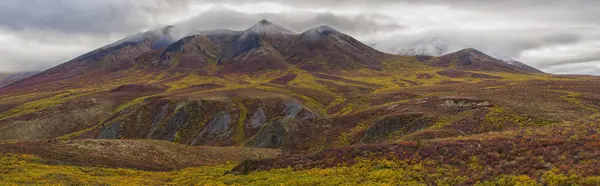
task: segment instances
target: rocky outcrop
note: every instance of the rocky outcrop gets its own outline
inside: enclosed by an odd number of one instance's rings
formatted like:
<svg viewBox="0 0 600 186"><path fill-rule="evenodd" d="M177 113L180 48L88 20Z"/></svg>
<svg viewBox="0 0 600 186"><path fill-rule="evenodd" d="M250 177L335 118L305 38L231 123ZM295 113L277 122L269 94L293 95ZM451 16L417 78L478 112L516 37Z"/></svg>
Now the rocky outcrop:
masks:
<svg viewBox="0 0 600 186"><path fill-rule="evenodd" d="M303 107L300 103L293 101L289 101L285 103L284 104L284 108L282 113L284 116L285 117L292 118L296 118L298 114L302 111Z"/></svg>
<svg viewBox="0 0 600 186"><path fill-rule="evenodd" d="M190 145L208 145L212 146L233 145L243 145L254 139L257 144L249 145L270 148L276 148L286 144L296 127L296 121L311 122L319 116L303 106L299 101L291 99L258 99L236 100L227 98L194 100L187 99L181 100L159 99L145 101L127 108L113 116L103 124L103 127L99 128L94 135L96 138L109 139L117 138L132 139L137 139L141 138L163 140Z"/></svg>
<svg viewBox="0 0 600 186"><path fill-rule="evenodd" d="M186 122L189 116L188 112L184 109L179 109L166 123L155 132L151 134L151 138L156 139L161 139L173 142L175 139L176 134L179 130Z"/></svg>
<svg viewBox="0 0 600 186"><path fill-rule="evenodd" d="M251 120L250 127L255 128L253 129L259 128L264 125L267 121L267 117L265 113L265 109L263 107L259 107L254 113Z"/></svg>
<svg viewBox="0 0 600 186"><path fill-rule="evenodd" d="M117 139L120 137L119 132L119 130L121 126L121 122L119 121L117 122L116 122L103 128L102 129L99 136L98 137L102 139Z"/></svg>
<svg viewBox="0 0 600 186"><path fill-rule="evenodd" d="M294 134L297 130L297 124L295 120L290 118L286 118L282 119L279 119L272 122L263 127L261 131L255 136L247 146L259 148L279 148L293 144L292 143Z"/></svg>
<svg viewBox="0 0 600 186"><path fill-rule="evenodd" d="M232 119L230 114L224 111L220 111L211 121L212 122L208 123L204 130L197 135L194 139L191 144L194 145L199 145L202 140L207 138L212 139L222 139L228 137L231 133L232 131L230 126Z"/></svg>

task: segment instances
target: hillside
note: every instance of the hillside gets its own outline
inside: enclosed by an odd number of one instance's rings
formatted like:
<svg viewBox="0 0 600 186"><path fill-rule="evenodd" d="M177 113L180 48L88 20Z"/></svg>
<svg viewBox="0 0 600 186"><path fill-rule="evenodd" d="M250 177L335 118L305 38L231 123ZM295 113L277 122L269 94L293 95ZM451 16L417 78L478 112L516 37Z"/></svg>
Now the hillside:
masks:
<svg viewBox="0 0 600 186"><path fill-rule="evenodd" d="M76 181L81 176L90 180L78 180L83 184L95 184L104 177L80 170L111 172L129 168L126 177L143 184L141 177L153 177L155 185L205 183L200 180L185 180L191 176L207 176L224 184L255 182L259 184L278 183L257 181L268 175L278 175L277 180L284 182L301 175L327 180L329 175L341 172L351 178L353 171L365 171L374 174L366 180L346 180L366 184L401 179L407 183L435 183L474 184L478 180L496 181L500 179L537 180L547 175L578 175L582 184L594 179L595 170L583 170L585 166L594 165L595 154L586 154L571 145L582 143L594 148L597 131L593 128L600 118L600 76L571 76L547 74L521 63L501 61L474 49L466 49L440 56L405 56L382 53L329 26L321 26L297 34L274 23L264 20L242 31L222 30L197 31L178 39L169 32L175 27L170 26L133 35L78 57L36 75L0 89L0 151L3 163L19 162L24 166L44 172L56 168L61 170L60 176ZM532 164L510 172L501 166L508 162L519 161L523 158ZM25 174L31 177L39 176L12 166L7 175ZM543 153L553 149L564 149L563 155L553 151L552 156L579 160L551 159ZM540 161L553 163L552 168L534 168L539 165L528 161L535 158ZM386 171L412 175L415 170L422 176L397 177ZM118 184L122 176L107 173L106 177ZM222 175L230 170L251 175ZM14 184L27 184L27 180L12 178ZM158 170L174 172L167 173L145 172ZM575 172L567 171L570 166L578 167ZM491 150L500 154L484 155ZM97 168L75 168L71 165ZM265 170L264 175L253 170ZM131 168L147 170L134 172ZM258 159L241 163L245 159ZM443 175L444 170L454 170ZM37 182L45 184L62 182Z"/></svg>
<svg viewBox="0 0 600 186"><path fill-rule="evenodd" d="M27 78L39 73L40 72L19 72L17 73L10 73L0 74L0 88L7 86L11 84Z"/></svg>

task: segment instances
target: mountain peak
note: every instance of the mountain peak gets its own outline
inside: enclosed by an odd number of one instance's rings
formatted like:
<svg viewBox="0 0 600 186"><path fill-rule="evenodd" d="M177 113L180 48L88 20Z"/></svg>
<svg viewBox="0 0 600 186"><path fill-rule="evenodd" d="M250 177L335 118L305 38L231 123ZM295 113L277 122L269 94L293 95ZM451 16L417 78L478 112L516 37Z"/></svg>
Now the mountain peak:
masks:
<svg viewBox="0 0 600 186"><path fill-rule="evenodd" d="M264 35L292 35L296 34L292 31L288 29L273 23L265 19L264 19L259 22L247 30L253 33Z"/></svg>
<svg viewBox="0 0 600 186"><path fill-rule="evenodd" d="M465 48L456 52L481 52L473 48Z"/></svg>
<svg viewBox="0 0 600 186"><path fill-rule="evenodd" d="M301 34L305 39L312 40L317 40L324 36L335 35L337 35L341 33L339 32L333 28L327 25L323 25L318 27L310 29Z"/></svg>
<svg viewBox="0 0 600 186"><path fill-rule="evenodd" d="M263 19L257 24L273 24L273 23L265 19Z"/></svg>
<svg viewBox="0 0 600 186"><path fill-rule="evenodd" d="M323 25L309 30L306 32L315 32L321 35L323 35L335 33L340 33L337 30L327 25Z"/></svg>
<svg viewBox="0 0 600 186"><path fill-rule="evenodd" d="M472 48L467 48L460 50L455 53L466 54L475 54L488 56L488 55L476 49ZM489 57L492 58L494 57Z"/></svg>
<svg viewBox="0 0 600 186"><path fill-rule="evenodd" d="M175 27L176 26L170 25L163 27L138 33L133 35L130 35L124 38L113 43L107 45L101 48L106 48L115 47L122 44L127 43L139 43L145 40L156 40L155 42L160 44L163 45L168 44L173 42L178 39L174 37L172 32Z"/></svg>
<svg viewBox="0 0 600 186"><path fill-rule="evenodd" d="M510 61L500 59L496 57L491 56L473 48L466 48L461 50L441 56L439 60L433 63L438 66L448 67L453 64L462 68L467 69L473 70L496 71L512 72L523 73L544 73L539 70L517 61L512 60Z"/></svg>

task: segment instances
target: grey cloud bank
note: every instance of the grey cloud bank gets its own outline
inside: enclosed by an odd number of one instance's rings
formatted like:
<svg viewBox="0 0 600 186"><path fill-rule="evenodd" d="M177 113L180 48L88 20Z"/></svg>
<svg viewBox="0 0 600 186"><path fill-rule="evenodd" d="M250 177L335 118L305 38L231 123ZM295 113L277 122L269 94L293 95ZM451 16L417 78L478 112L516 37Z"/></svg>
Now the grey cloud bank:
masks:
<svg viewBox="0 0 600 186"><path fill-rule="evenodd" d="M167 0L56 0L41 1L35 0L5 0L0 2L0 42L7 43L0 47L0 71L26 71L46 69L66 61L86 52L110 43L137 32L174 24L190 31L195 31L222 28L238 30L247 28L262 19L267 19L297 32L325 24L329 25L385 52L395 53L433 38L449 47L448 52L468 47L476 48L492 55L516 59L551 73L588 74L600 75L600 29L600 10L600 1L575 0L571 1L550 0L542 1L433 0L415 1L411 0L397 1L386 0L376 1L346 0L304 1L282 0L248 1L224 0L219 1Z"/></svg>

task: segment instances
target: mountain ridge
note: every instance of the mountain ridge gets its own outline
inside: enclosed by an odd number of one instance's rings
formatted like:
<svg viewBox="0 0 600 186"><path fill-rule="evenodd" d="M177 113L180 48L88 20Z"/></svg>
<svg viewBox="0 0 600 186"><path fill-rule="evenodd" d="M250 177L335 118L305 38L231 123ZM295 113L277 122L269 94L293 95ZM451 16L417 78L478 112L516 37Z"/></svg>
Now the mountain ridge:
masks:
<svg viewBox="0 0 600 186"><path fill-rule="evenodd" d="M399 49L396 49L392 52L400 55L421 56L431 56L438 57L458 52L462 50L468 49L472 49L477 50L468 44L462 43L459 41L455 41L438 37L432 37L430 38L424 38L420 39L413 43ZM511 58L499 55L485 54L486 55L497 60L504 62L509 65L515 66L517 68L522 69L527 72L542 73L540 70ZM482 53L484 52L478 51L476 51Z"/></svg>

